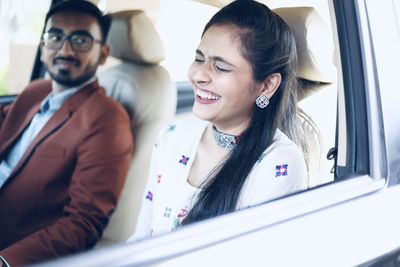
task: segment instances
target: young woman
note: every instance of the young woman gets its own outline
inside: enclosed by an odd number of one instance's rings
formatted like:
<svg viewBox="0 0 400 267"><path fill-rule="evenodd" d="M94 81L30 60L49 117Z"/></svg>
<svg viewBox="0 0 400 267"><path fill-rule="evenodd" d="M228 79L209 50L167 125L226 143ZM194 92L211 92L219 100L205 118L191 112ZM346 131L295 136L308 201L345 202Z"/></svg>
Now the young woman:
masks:
<svg viewBox="0 0 400 267"><path fill-rule="evenodd" d="M182 121L169 126L162 132L154 149L150 175L135 233L129 241L135 240L170 231L180 226L234 211L301 190L306 188L307 173L300 125L296 116L296 98L297 94L296 71L297 56L294 37L283 20L264 5L255 1L245 0L237 0L226 6L214 15L205 27L200 43L196 51L195 59L188 72L188 77L192 83L195 95L194 114L202 120L192 121Z"/></svg>

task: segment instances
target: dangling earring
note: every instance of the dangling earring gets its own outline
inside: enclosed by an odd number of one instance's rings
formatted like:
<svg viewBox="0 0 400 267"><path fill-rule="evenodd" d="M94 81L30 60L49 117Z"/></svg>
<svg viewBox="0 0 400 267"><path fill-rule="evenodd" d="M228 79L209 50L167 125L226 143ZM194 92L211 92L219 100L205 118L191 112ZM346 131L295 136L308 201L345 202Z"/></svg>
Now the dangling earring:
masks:
<svg viewBox="0 0 400 267"><path fill-rule="evenodd" d="M258 96L256 99L256 103L259 108L263 109L267 107L269 103L269 101L268 97L262 94L263 95Z"/></svg>

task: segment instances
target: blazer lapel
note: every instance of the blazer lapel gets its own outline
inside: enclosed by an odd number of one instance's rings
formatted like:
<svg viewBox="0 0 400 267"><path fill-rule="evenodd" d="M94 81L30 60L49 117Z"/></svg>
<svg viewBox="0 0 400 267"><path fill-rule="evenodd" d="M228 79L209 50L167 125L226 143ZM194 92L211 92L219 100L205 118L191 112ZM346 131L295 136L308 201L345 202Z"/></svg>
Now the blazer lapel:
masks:
<svg viewBox="0 0 400 267"><path fill-rule="evenodd" d="M93 92L99 88L97 82L97 80L86 87L82 89L68 99L62 106L50 119L28 147L26 151L17 165L12 172L8 180L14 176L14 174L18 173L20 169L24 166L31 156L35 148L40 144L47 138L52 134L62 127L68 120L72 115L84 102Z"/></svg>
<svg viewBox="0 0 400 267"><path fill-rule="evenodd" d="M41 88L43 90L34 90L34 94L30 93L28 96L21 99L17 99L15 104L16 106L14 110L11 110L12 114L9 115L13 116L8 120L6 125L3 124L3 126L0 132L0 155L2 155L20 136L29 124L34 116L39 110L40 104L45 97L51 92L51 85L49 81L42 81L36 83L32 86Z"/></svg>
<svg viewBox="0 0 400 267"><path fill-rule="evenodd" d="M40 102L38 103L37 103L29 110L27 114L24 118L23 122L20 124L19 125L18 129L13 133L11 137L7 138L4 142L2 142L0 150L0 154L2 154L11 144L15 142L18 137L19 137L29 124L33 118L35 114L39 111L40 106Z"/></svg>

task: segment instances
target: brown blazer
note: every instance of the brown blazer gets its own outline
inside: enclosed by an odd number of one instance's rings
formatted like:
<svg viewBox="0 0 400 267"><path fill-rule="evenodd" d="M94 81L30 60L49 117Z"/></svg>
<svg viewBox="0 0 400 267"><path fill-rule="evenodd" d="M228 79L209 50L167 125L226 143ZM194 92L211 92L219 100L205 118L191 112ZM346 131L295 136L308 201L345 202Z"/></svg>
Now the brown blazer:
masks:
<svg viewBox="0 0 400 267"><path fill-rule="evenodd" d="M8 179L0 189L0 253L12 267L50 259L91 248L101 236L110 215L114 209L123 186L133 149L133 140L128 116L121 106L106 96L97 83L93 82L67 100L48 122L33 141ZM0 160L2 160L24 130L29 124L34 114L38 112L40 103L51 91L51 82L42 80L34 82L28 86L12 105L1 111L0 118Z"/></svg>

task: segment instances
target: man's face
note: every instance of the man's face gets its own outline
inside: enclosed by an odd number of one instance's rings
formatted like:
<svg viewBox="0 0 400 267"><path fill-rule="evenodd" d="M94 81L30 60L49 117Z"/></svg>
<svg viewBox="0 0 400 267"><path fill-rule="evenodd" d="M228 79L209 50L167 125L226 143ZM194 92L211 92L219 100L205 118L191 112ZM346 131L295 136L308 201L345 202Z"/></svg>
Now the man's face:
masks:
<svg viewBox="0 0 400 267"><path fill-rule="evenodd" d="M51 77L56 83L65 88L76 86L88 80L94 76L99 64L103 64L108 54L108 47L101 44L102 36L100 27L96 18L84 13L79 12L61 11L51 16L47 22L45 32L52 36L52 40L57 40L56 36L61 37L73 35L70 39L65 40L60 48L46 45L44 41L41 42L41 60L45 65ZM93 38L93 43L88 51L82 51L74 47L73 42L75 42L78 47L81 40L75 36L89 36L89 39L82 39L90 42Z"/></svg>

